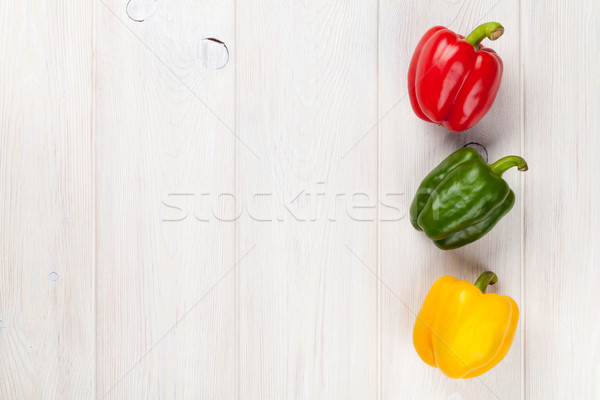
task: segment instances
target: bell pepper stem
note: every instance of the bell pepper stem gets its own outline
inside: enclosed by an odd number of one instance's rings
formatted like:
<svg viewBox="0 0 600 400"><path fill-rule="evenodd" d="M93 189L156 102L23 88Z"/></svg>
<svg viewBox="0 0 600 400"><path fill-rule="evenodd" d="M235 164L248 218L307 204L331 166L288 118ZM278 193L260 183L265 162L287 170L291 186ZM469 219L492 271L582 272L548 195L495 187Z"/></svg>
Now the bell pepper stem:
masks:
<svg viewBox="0 0 600 400"><path fill-rule="evenodd" d="M474 284L476 287L480 289L483 294L486 290L488 285L493 285L498 282L498 278L496 274L490 271L485 271L487 272L482 273L479 277Z"/></svg>
<svg viewBox="0 0 600 400"><path fill-rule="evenodd" d="M489 22L480 25L471 32L464 40L472 44L475 48L475 50L479 50L479 44L486 38L487 38L493 41L499 38L504 32L504 28L500 23L494 22Z"/></svg>
<svg viewBox="0 0 600 400"><path fill-rule="evenodd" d="M501 158L489 166L495 174L501 177L503 173L509 169L516 166L519 171L528 171L528 166L526 162L523 158L518 156L511 155Z"/></svg>

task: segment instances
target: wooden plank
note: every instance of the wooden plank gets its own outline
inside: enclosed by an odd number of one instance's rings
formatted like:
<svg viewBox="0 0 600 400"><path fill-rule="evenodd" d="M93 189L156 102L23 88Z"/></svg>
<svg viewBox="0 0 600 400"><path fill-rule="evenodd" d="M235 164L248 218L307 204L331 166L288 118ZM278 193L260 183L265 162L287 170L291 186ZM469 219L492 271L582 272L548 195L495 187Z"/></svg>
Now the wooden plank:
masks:
<svg viewBox="0 0 600 400"><path fill-rule="evenodd" d="M600 80L598 51L600 7L597 1L572 2L560 0L549 1L542 9L533 1L523 0L523 35L524 139L530 170L525 179L525 250L526 358L525 371L526 395L530 398L567 398L588 399L600 397L600 297L598 293L600 274L598 267L600 240L600 214L597 209L600 199L600 162L598 157L600 122L598 115L600 104Z"/></svg>
<svg viewBox="0 0 600 400"><path fill-rule="evenodd" d="M142 23L129 20L123 3L115 0L99 4L97 16L97 174L98 251L97 308L98 337L97 398L209 398L230 399L235 397L235 288L232 270L236 264L235 223L219 221L232 215L233 207L224 194L235 193L235 147L233 98L235 81L234 1L182 2L159 2L155 14L149 18L132 12ZM203 41L205 37L220 39L231 49L231 58L224 68L216 70L215 57L223 61L223 54Z"/></svg>
<svg viewBox="0 0 600 400"><path fill-rule="evenodd" d="M1 2L0 7L0 83L0 292L0 399L79 399L92 397L94 381L94 274L92 139L93 59L92 36L93 4L89 2L40 1L34 4L27 2Z"/></svg>
<svg viewBox="0 0 600 400"><path fill-rule="evenodd" d="M445 157L468 142L479 142L487 148L491 162L507 154L520 154L519 33L519 1L504 0L495 7L492 3L473 1L438 2L434 8L426 2L416 1L403 2L382 1L380 6L379 129L379 158L380 200L392 204L401 211L389 214L390 209L381 209L391 216L398 214L404 217L399 221L380 222L380 292L381 322L380 330L381 356L381 398L518 398L521 393L521 336L518 332L509 354L496 368L479 378L468 380L450 380L439 371L424 364L415 352L412 342L412 332L416 315L429 289L436 279L448 275L473 282L484 269L491 269L499 275L500 283L489 291L510 295L521 305L521 209L519 200L512 211L487 235L479 241L463 248L446 252L438 249L421 233L414 230L410 223L408 211L415 192L423 177ZM505 35L496 42L485 42L500 54L504 62L503 82L495 103L488 115L472 129L460 134L448 132L443 128L421 121L412 111L407 93L407 72L412 54L421 36L432 26L443 25L464 35L481 23L497 19L506 27ZM523 197L519 174L514 170L504 174L519 199Z"/></svg>
<svg viewBox="0 0 600 400"><path fill-rule="evenodd" d="M248 257L249 267L238 270L239 356L239 396L243 399L274 398L326 398L365 399L377 396L377 304L376 281L365 266L377 266L376 219L377 169L377 144L375 135L345 157L354 142L370 128L377 117L377 1L334 3L324 0L301 4L266 0L258 2L237 2L237 128L242 140L253 144L260 159L237 145L237 187L250 212L238 224L238 252L257 246ZM368 209L352 209L353 205L373 206Z"/></svg>

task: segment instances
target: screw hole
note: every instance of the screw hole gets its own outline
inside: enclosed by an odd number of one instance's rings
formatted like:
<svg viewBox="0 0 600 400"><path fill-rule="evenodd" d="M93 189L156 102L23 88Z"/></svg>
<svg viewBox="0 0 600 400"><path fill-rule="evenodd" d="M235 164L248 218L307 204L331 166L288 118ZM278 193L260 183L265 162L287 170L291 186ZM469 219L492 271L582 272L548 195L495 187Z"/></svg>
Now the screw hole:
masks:
<svg viewBox="0 0 600 400"><path fill-rule="evenodd" d="M197 56L201 61L202 65L206 68L219 70L225 67L229 60L229 50L225 43L215 38L209 38L211 37L202 39L199 43Z"/></svg>
<svg viewBox="0 0 600 400"><path fill-rule="evenodd" d="M59 277L59 275L55 272L51 272L49 275L49 279L54 282L58 281Z"/></svg>
<svg viewBox="0 0 600 400"><path fill-rule="evenodd" d="M126 12L129 18L134 21L138 22L142 22L148 19L154 15L157 9L158 4L158 0L129 0L126 7Z"/></svg>

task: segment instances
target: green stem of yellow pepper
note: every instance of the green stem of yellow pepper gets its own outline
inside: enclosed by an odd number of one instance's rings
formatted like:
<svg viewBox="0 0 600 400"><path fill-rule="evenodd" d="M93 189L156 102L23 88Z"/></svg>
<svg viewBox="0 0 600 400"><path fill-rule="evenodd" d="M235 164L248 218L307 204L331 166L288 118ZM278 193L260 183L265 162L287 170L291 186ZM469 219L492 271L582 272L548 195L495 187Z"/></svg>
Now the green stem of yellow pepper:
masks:
<svg viewBox="0 0 600 400"><path fill-rule="evenodd" d="M476 287L480 289L483 294L486 290L488 285L493 285L498 282L498 278L496 274L490 271L485 271L487 272L482 273L474 284Z"/></svg>
<svg viewBox="0 0 600 400"><path fill-rule="evenodd" d="M507 170L513 167L517 166L519 171L528 171L528 166L526 162L523 158L518 156L511 155L501 158L489 166L496 175L501 176Z"/></svg>

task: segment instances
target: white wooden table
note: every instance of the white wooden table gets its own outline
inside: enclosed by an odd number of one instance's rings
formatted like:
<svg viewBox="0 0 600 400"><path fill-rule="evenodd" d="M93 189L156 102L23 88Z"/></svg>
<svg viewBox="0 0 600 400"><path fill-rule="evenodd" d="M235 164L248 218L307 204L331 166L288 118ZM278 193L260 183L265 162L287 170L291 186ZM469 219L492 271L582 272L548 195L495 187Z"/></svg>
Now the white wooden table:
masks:
<svg viewBox="0 0 600 400"><path fill-rule="evenodd" d="M328 1L232 0L183 1L121 0L59 1L0 1L0 399L516 399L591 399L600 397L600 189L600 55L600 4L593 0ZM501 281L491 290L512 296L522 309L514 344L504 361L478 379L454 381L420 361L410 339L416 313L433 281L446 274L473 281L484 268L496 271ZM410 56L423 32L439 23L463 34L491 19L506 26L505 36L490 45L503 57L505 69L501 89L491 112L471 130L455 135L415 117L407 99L406 77ZM510 153L525 156L531 169L524 174L511 169L505 176L517 195L517 204L492 232L476 243L456 251L442 252L409 225L407 210L420 179L444 157L469 141L485 145L492 161Z"/></svg>

